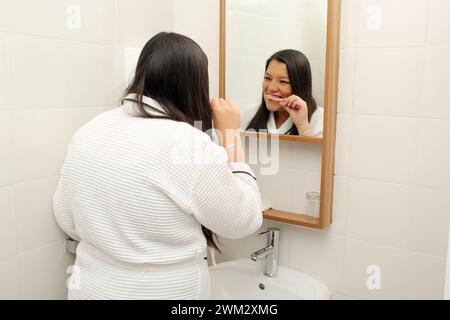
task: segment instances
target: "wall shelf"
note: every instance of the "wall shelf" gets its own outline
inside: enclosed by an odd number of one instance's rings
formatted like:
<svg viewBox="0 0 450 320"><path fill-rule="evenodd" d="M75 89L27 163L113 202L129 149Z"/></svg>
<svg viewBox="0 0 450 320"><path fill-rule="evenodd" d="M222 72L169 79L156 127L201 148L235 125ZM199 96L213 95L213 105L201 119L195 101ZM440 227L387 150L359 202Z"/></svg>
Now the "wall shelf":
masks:
<svg viewBox="0 0 450 320"><path fill-rule="evenodd" d="M270 209L263 212L264 219L270 220L278 222L291 224L303 226L318 229L322 229L325 227L321 223L319 218L314 217L303 214L295 213L284 211L274 209Z"/></svg>
<svg viewBox="0 0 450 320"><path fill-rule="evenodd" d="M311 143L316 143L321 144L322 142L322 138L315 138L298 136L288 135L267 134L255 132L248 131L244 131L243 130L242 135L246 137L253 137L263 139L276 139L288 141L306 142Z"/></svg>

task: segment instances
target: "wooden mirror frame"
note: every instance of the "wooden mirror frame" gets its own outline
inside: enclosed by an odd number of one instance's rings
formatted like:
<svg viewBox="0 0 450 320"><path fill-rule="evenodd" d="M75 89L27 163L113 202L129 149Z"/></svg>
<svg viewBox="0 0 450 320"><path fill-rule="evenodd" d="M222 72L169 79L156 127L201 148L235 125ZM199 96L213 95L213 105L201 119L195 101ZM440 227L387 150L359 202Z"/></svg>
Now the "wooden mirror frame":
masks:
<svg viewBox="0 0 450 320"><path fill-rule="evenodd" d="M325 229L331 224L332 220L333 189L334 183L335 147L337 104L340 46L340 30L341 0L328 0L327 24L326 66L324 104L324 126L322 139L301 137L285 135L278 135L272 137L281 139L279 140L298 141L304 143L322 143L322 149L321 180L320 201L320 213L318 218L306 215L306 214L281 211L274 208L268 210L264 212L264 218L269 220L319 229ZM219 94L221 98L226 98L226 93L225 87L226 79L226 51L225 53L226 45L226 0L220 0L220 42L219 71L220 75L219 84ZM244 136L254 136L272 138L271 134L262 134L258 133L244 132Z"/></svg>

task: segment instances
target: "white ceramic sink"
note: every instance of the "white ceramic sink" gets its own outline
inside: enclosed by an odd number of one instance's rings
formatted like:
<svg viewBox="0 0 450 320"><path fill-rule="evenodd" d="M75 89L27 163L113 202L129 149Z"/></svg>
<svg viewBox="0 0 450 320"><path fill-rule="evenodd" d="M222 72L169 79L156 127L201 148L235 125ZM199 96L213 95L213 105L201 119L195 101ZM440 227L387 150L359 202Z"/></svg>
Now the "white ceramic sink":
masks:
<svg viewBox="0 0 450 320"><path fill-rule="evenodd" d="M244 259L220 263L209 268L211 281L211 299L216 300L322 300L326 300L330 299L330 293L326 286L305 274L286 268L279 266L278 277L270 278L264 275L264 266L262 262L256 262L249 260Z"/></svg>

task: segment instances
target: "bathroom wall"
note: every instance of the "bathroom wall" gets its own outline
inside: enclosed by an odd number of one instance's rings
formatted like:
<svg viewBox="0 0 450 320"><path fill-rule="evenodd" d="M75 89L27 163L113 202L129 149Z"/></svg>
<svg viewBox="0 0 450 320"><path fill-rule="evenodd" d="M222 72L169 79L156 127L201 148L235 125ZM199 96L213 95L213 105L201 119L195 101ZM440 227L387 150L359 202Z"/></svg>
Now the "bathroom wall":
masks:
<svg viewBox="0 0 450 320"><path fill-rule="evenodd" d="M151 36L160 31L171 31L174 27L174 2L153 0L49 0L43 1L21 0L0 0L0 246L0 299L64 299L67 294L65 283L68 276L65 272L67 267L73 263L73 257L65 253L65 237L53 220L51 201L69 140L76 130L95 115L117 105L125 83L125 48L141 48Z"/></svg>
<svg viewBox="0 0 450 320"><path fill-rule="evenodd" d="M211 0L174 0L174 31L187 36L191 38L198 43L208 56L209 68L210 92L211 97L219 98L219 1Z"/></svg>
<svg viewBox="0 0 450 320"><path fill-rule="evenodd" d="M335 298L443 298L448 229L450 218L450 152L444 147L449 145L450 105L445 95L450 75L450 6L448 0L343 0L339 103L333 225L328 231L320 231L269 222L262 227L279 226L282 231L280 264L305 272L324 282L332 291ZM76 129L99 112L115 106L125 79L125 48L140 48L150 36L159 31L172 29L191 36L204 47L210 57L211 94L218 95L218 1L208 0L172 1L142 0L84 0L0 1L0 299L63 299L66 295L66 268L74 259L64 252L64 237L52 219L51 200L69 139ZM250 252L265 246L265 239L254 236L238 241L222 240L224 254L217 259L248 258ZM288 162L293 174L304 169L304 165L316 166L312 159L302 159L302 144L281 143L281 156ZM369 290L366 285L368 277L367 268L374 265L381 269L381 290ZM284 198L287 191L281 187L285 178L280 177L277 184L262 183L261 189ZM81 24L77 30L77 11L81 13Z"/></svg>
<svg viewBox="0 0 450 320"><path fill-rule="evenodd" d="M342 0L341 51L333 223L329 230L319 231L276 223L266 222L262 229L272 226L281 227L281 265L305 272L325 283L333 293L334 299L442 299L444 295L445 265L450 217L450 137L450 102L446 95L450 81L450 2L446 0ZM217 260L248 258L250 253L265 246L266 239L255 235L242 240L222 240L223 254ZM275 197L285 197L288 190L282 187L287 175L270 179L279 182L270 184L260 181L261 189ZM301 158L303 144L281 143L281 157L291 162ZM368 289L367 282L378 276L370 270L379 270L380 288ZM292 172L304 170L304 158Z"/></svg>
<svg viewBox="0 0 450 320"><path fill-rule="evenodd" d="M450 233L449 235L448 245L447 252L446 273L445 287L444 292L444 299L446 300L450 300Z"/></svg>

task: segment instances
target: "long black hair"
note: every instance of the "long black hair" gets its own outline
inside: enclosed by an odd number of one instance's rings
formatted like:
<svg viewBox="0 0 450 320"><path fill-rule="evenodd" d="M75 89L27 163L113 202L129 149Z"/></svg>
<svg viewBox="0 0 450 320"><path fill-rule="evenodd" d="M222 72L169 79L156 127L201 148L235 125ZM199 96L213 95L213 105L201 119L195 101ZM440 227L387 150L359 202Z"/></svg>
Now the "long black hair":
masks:
<svg viewBox="0 0 450 320"><path fill-rule="evenodd" d="M197 43L185 36L175 33L161 32L150 39L144 47L139 57L134 78L132 82L126 90L123 100L131 100L137 103L138 115L147 118L162 118L187 123L193 126L196 121L201 121L203 133L212 128L212 114L209 104L209 93L208 60L206 55ZM149 97L157 101L163 108L166 113L157 115L147 111L145 106L155 110L155 108L144 103L143 96ZM217 236L210 230L202 226L202 230L209 246L220 251L214 240ZM124 98L130 94L135 94L136 99Z"/></svg>
<svg viewBox="0 0 450 320"><path fill-rule="evenodd" d="M312 94L312 74L310 64L306 56L302 52L295 50L289 49L277 52L268 59L266 63L265 70L267 70L271 61L275 60L279 62L284 63L287 67L289 79L292 87L292 94L297 95L307 103L308 109L308 120L310 121L312 115L317 108L317 104ZM264 91L262 94L262 101L258 110L253 118L248 125L247 130L252 129L256 130L267 129L267 124L270 114L264 99ZM293 135L298 135L299 133L297 128L294 124L289 131L288 134Z"/></svg>

